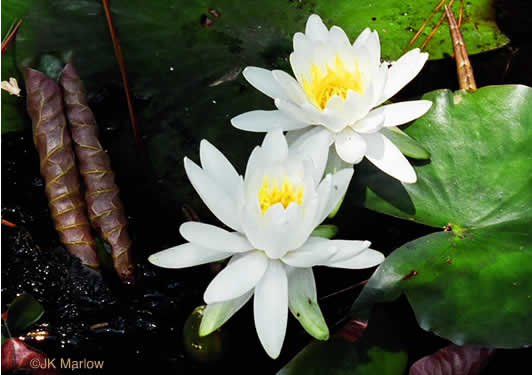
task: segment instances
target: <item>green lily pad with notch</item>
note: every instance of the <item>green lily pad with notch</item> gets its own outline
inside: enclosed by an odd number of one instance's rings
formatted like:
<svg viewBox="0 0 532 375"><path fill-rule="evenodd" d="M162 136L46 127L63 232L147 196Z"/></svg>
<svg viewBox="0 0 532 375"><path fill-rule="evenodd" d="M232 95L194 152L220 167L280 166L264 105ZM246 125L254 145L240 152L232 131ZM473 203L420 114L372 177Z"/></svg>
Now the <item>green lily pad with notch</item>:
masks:
<svg viewBox="0 0 532 375"><path fill-rule="evenodd" d="M401 184L366 163L360 169L351 191L352 202L386 214L400 217L434 227L447 228L447 232L434 233L411 242L394 251L376 271L353 306L354 311L375 303L392 300L405 293L413 308L420 326L456 343L506 348L522 347L532 344L532 265L532 128L532 88L516 85L484 87L472 93L441 90L426 94L423 98L434 102L430 111L411 125L406 132L426 147L431 154L431 160L417 162L415 167L418 178L417 184Z"/></svg>

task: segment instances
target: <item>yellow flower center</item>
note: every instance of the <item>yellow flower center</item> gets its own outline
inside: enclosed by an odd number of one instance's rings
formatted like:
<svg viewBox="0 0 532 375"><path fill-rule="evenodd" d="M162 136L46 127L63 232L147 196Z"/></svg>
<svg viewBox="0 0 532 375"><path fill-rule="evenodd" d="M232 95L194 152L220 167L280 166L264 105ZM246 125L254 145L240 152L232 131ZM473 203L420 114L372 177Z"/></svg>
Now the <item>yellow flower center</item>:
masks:
<svg viewBox="0 0 532 375"><path fill-rule="evenodd" d="M334 67L327 66L327 71L323 72L317 65L312 64L312 78L310 84L305 78L303 81L303 88L309 98L316 106L322 110L326 108L328 102L335 94L344 100L347 98L348 90L352 90L363 95L363 84L361 75L358 69L353 73L347 70L341 58L337 55Z"/></svg>
<svg viewBox="0 0 532 375"><path fill-rule="evenodd" d="M296 187L288 177L285 177L281 186L280 187L277 181L270 183L269 177L265 175L261 189L259 190L258 197L263 216L269 208L277 203L281 203L285 209L289 206L289 204L294 202L300 205L302 204L304 190L304 186L300 186Z"/></svg>

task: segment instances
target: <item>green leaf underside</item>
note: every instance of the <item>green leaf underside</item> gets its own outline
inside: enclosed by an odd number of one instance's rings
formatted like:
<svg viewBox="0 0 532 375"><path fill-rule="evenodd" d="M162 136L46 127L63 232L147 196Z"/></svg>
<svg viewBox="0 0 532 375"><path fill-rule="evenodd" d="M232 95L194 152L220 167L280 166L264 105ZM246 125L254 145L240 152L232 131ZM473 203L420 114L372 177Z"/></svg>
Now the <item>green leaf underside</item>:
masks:
<svg viewBox="0 0 532 375"><path fill-rule="evenodd" d="M379 313L375 313L372 317L367 328L360 339L352 342L341 336L335 336L327 341L314 341L297 354L288 364L279 371L277 375L320 375L324 374L337 375L372 375L376 374L399 375L404 373L407 363L407 354L400 342L397 328L395 323Z"/></svg>
<svg viewBox="0 0 532 375"><path fill-rule="evenodd" d="M450 223L451 232L434 233L411 242L394 251L377 270L353 306L355 310L364 308L378 301L389 301L406 292L421 327L460 344L473 344L506 348L520 347L532 344L532 322L528 318L532 313L532 163L532 89L524 86L499 86L483 88L473 93L442 90L427 94L424 98L435 102L429 113L412 124L406 132L426 147L431 153L431 162L420 162L416 167L419 183L410 185L396 183L369 165L360 168L355 189L361 194L357 203L380 212L405 218L436 227L443 227Z"/></svg>
<svg viewBox="0 0 532 375"><path fill-rule="evenodd" d="M204 108L200 113L205 120L223 117L225 127L229 118L227 112L233 116L248 110L265 99L259 100L262 94L245 92L238 100L228 101L223 98L239 96L240 92L226 82L234 80L244 66L253 65L268 68L279 68L290 71L288 57L292 49L292 37L295 32L304 31L307 18L312 12L321 15L328 27L337 25L345 29L352 42L367 27L378 30L382 44L382 58L389 61L399 59L413 35L440 0L417 3L394 0L336 1L333 7L328 1L303 2L280 0L249 2L234 0L220 0L214 3L205 0L171 3L160 1L148 2L137 0L115 0L110 2L115 24L126 61L133 93L145 98L156 96L159 102L138 116L146 115L147 121L160 123L175 120L167 116L157 117L170 106L178 105L177 118L190 117L196 107ZM78 69L89 90L101 87L102 82L120 82L115 58L101 2L88 0L7 0L1 3L3 23L7 27L15 17L24 18L24 23L17 38L17 64L23 64L45 53L73 51ZM496 26L494 8L489 0L470 0L465 7L462 30L470 55L505 45L509 41ZM444 23L427 48L431 58L438 59L453 54L447 23ZM2 132L20 129L25 125L25 117L17 117L2 124ZM2 68L2 75L15 73L14 66L5 55L6 69ZM437 21L440 12L433 20L414 47L423 41ZM10 97L5 108L14 105L14 100ZM221 109L224 102L231 103L230 108Z"/></svg>
<svg viewBox="0 0 532 375"><path fill-rule="evenodd" d="M430 159L430 154L427 149L422 146L422 145L398 128L396 127L382 128L380 132L390 140L394 145L398 147L401 152L406 156L410 157L414 159L418 159L423 160Z"/></svg>
<svg viewBox="0 0 532 375"><path fill-rule="evenodd" d="M6 324L9 329L11 334L15 336L20 334L34 323L39 320L44 313L44 308L34 297L29 294L21 294L15 298L9 307L7 313L7 319Z"/></svg>
<svg viewBox="0 0 532 375"><path fill-rule="evenodd" d="M324 238L331 239L336 235L338 231L338 227L335 225L330 224L326 224L324 225L320 225L312 232L311 236L316 237L320 237Z"/></svg>

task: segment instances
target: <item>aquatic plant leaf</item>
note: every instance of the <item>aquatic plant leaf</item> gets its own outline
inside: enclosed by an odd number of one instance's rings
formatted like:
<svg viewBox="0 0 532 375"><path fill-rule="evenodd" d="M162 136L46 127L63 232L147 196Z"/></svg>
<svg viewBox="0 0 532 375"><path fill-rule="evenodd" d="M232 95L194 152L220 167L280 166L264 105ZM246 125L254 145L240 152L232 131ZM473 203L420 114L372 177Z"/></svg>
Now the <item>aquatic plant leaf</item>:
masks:
<svg viewBox="0 0 532 375"><path fill-rule="evenodd" d="M420 2L395 0L367 0L365 1L338 1L332 6L326 1L317 1L314 11L323 16L326 23L330 21L344 28L348 35L356 35L366 27L377 30L382 42L382 57L388 61L395 60L403 54L411 39L440 2L440 0L433 0ZM495 49L508 43L509 39L500 31L497 25L494 5L492 0L468 0L464 5L463 21L461 28L468 51L470 55ZM424 51L429 52L429 59L440 59L452 56L453 52L448 23L445 21L436 32ZM411 48L421 47L444 12L443 6L431 20ZM452 8L458 19L460 1L455 1Z"/></svg>
<svg viewBox="0 0 532 375"><path fill-rule="evenodd" d="M32 296L29 294L25 293L16 297L8 307L6 323L10 333L15 336L21 333L41 318L45 311L43 306Z"/></svg>
<svg viewBox="0 0 532 375"><path fill-rule="evenodd" d="M1 89L1 104L2 108L1 115L1 133L3 133L21 130L25 127L32 126L25 112L24 103L24 98L11 95L5 91ZM1 30L2 40L8 33L9 29L13 22L25 15L32 1L30 0L4 0L1 4ZM16 78L20 86L24 80L22 75L16 66L16 57L14 45L15 40L12 40L6 52L2 53L1 76L1 81L7 81L10 77Z"/></svg>
<svg viewBox="0 0 532 375"><path fill-rule="evenodd" d="M338 227L336 225L328 224L323 224L325 225L320 225L312 232L311 236L317 237L321 237L331 239L336 235L338 231Z"/></svg>
<svg viewBox="0 0 532 375"><path fill-rule="evenodd" d="M377 270L363 290L353 308L365 308L377 301L388 301L405 293L414 310L420 326L456 343L506 348L514 348L532 344L532 324L528 318L532 313L532 244L530 240L532 232L532 168L530 146L532 139L532 88L509 85L482 88L472 93L441 90L427 94L423 97L434 102L432 109L405 131L424 145L431 153L431 162L421 162L415 167L419 182L411 185L397 183L367 164L361 167L352 188L350 204L356 203L377 211L436 227L446 228L446 232L434 233L411 242L394 251Z"/></svg>
<svg viewBox="0 0 532 375"><path fill-rule="evenodd" d="M418 159L423 160L430 159L430 152L413 138L409 136L397 127L391 127L387 128L380 129L381 134L385 135L393 144L397 146L404 155L414 159Z"/></svg>
<svg viewBox="0 0 532 375"><path fill-rule="evenodd" d="M528 146L532 140L532 88L519 85L483 87L475 92L440 90L426 94L423 98L434 102L429 112L409 126L405 132L427 148L432 156L430 162L420 162L414 166L419 180L416 184L399 184L367 163L363 163L357 170L357 179L353 180L350 201L377 211L436 227L442 228L451 223L464 227L482 227L511 220L532 218L532 167Z"/></svg>
<svg viewBox="0 0 532 375"><path fill-rule="evenodd" d="M33 124L33 133L34 143L39 154L41 165L41 173L45 181L45 189L48 199L52 218L59 236L60 240L71 254L79 258L87 266L98 268L99 264L94 241L85 211L85 204L80 192L80 183L70 136L63 111L63 101L60 88L53 80L38 71L27 68L25 72L27 97L27 110Z"/></svg>
<svg viewBox="0 0 532 375"><path fill-rule="evenodd" d="M219 0L214 4L204 0L170 3L160 1L114 0L109 3L126 61L133 92L143 98L169 98L176 114L190 116L194 108L191 103L198 102L198 106L209 107L209 111L200 111L208 120L225 114L218 93L239 90L226 90L245 66L252 65L290 70L288 56L292 48L293 33L304 30L307 17L313 13L319 13L329 27L335 24L343 28L352 41L367 27L378 30L382 44L382 59L389 61L399 59L409 42L440 0L420 2L397 0L337 0L333 6L326 0L307 2L279 0L244 2L236 0ZM3 24L9 24L14 17L24 17L24 24L17 42L17 62L21 64L47 53L70 50L75 51L78 70L88 86L89 92L101 87L101 82L119 83L119 74L101 2L88 0L7 0L1 3ZM462 31L470 54L492 50L505 44L509 41L499 30L495 21L495 10L491 0L469 0L464 8ZM426 49L432 59L440 59L453 54L447 23L443 23ZM251 96L246 92L247 99L240 110L234 102L230 117L246 111L258 101L259 94ZM439 17L438 12L414 46L419 46L426 38ZM22 129L22 118L17 122L3 122L4 131ZM170 105L168 99L148 111L160 114L163 106ZM10 111L16 99L1 95L10 101ZM146 121L139 124L154 120L146 115ZM170 116L164 116L165 121L171 121ZM193 115L192 121L202 117ZM458 0L454 8L458 13Z"/></svg>
<svg viewBox="0 0 532 375"><path fill-rule="evenodd" d="M313 341L301 351L286 365L276 375L319 375L323 374L338 375L372 375L376 374L399 375L404 374L407 364L407 354L400 340L396 322L378 310L373 313L369 322L354 320L349 321L332 337L327 341Z"/></svg>
<svg viewBox="0 0 532 375"><path fill-rule="evenodd" d="M487 364L495 352L495 349L482 348L471 346L465 346L449 345L434 353L424 357L414 363L410 368L409 375L478 375Z"/></svg>
<svg viewBox="0 0 532 375"><path fill-rule="evenodd" d="M119 195L119 189L115 182L115 178L109 157L100 144L98 136L98 127L93 114L88 105L88 101L84 86L71 62L69 62L62 71L59 82L62 89L65 106L65 112L74 145L74 149L77 159L79 170L85 184L85 199L90 222L112 248L111 253L116 271L123 282L134 282L134 265L131 258L131 250L132 242L127 230L127 221Z"/></svg>

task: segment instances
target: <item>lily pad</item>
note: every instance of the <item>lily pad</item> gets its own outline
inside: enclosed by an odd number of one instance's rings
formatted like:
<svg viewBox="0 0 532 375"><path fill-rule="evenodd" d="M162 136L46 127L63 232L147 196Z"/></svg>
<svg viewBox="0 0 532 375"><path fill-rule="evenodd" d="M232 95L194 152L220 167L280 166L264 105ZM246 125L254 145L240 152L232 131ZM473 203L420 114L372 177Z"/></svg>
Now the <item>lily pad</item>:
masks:
<svg viewBox="0 0 532 375"><path fill-rule="evenodd" d="M447 232L434 233L411 242L394 251L376 271L355 303L354 310L365 308L373 303L392 300L405 292L413 308L420 326L458 344L471 344L505 348L521 347L532 344L532 324L528 318L532 313L532 205L532 156L529 146L532 141L532 89L524 86L498 86L483 88L473 93L442 90L427 94L424 98L435 102L429 113L412 124L406 132L425 146L431 153L431 162L421 162L415 167L418 177L417 184L405 185L395 182L369 165L360 167L355 189L360 193L358 203L374 210L440 228L446 227Z"/></svg>
<svg viewBox="0 0 532 375"><path fill-rule="evenodd" d="M381 311L375 311L368 323L355 320L350 321L333 337L328 341L313 341L293 358L288 364L279 371L277 375L319 375L323 374L338 375L371 375L375 374L402 375L406 369L407 361L407 354L399 338L396 323Z"/></svg>
<svg viewBox="0 0 532 375"><path fill-rule="evenodd" d="M320 14L330 28L334 23L344 29L353 41L366 26L378 30L381 38L383 59L394 60L401 56L413 35L440 0L417 2L390 0L336 1L334 6L324 0L309 2L278 0L254 2L244 2L236 0L220 0L214 3L204 0L171 3L160 1L114 0L109 3L114 22L125 58L133 93L138 97L151 101L149 107L139 113L141 124L160 123L177 123L176 119L193 123L195 128L209 129L219 126L220 120L226 128L230 117L254 108L263 108L267 100L254 90L244 90L239 74L245 66L252 65L289 70L288 56L292 49L292 37L295 32L304 30L307 17L314 12ZM102 82L120 85L120 78L101 1L89 0L21 0L3 2L3 14L24 18L24 24L17 39L17 64L26 64L45 53L74 50L78 70L90 93L102 88ZM465 7L462 29L470 55L503 46L509 41L497 28L494 9L491 0L470 0ZM443 25L427 48L431 58L439 59L453 54L448 28ZM419 42L430 32L432 23L422 35Z"/></svg>
<svg viewBox="0 0 532 375"><path fill-rule="evenodd" d="M348 35L356 35L367 26L378 31L382 44L382 50L383 58L387 60L395 60L403 54L410 41L441 0L422 1L386 0L367 0L365 1L340 1L331 6L326 1L316 2L315 12L322 15L327 23L334 23L344 28ZM461 30L470 55L495 49L508 43L509 39L500 31L496 23L495 9L491 0L468 0L464 5L463 18ZM446 18L425 49L429 54L429 59L440 59L452 56L453 50L448 25ZM411 48L420 47L430 34L444 12L443 6L432 18L425 29ZM458 20L460 1L455 1L452 8Z"/></svg>

